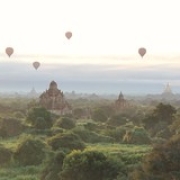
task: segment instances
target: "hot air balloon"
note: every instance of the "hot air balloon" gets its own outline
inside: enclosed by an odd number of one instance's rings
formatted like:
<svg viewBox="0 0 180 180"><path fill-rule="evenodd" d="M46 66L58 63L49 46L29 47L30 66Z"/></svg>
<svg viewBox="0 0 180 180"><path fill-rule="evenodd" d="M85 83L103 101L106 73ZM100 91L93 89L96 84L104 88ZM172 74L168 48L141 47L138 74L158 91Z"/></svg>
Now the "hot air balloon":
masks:
<svg viewBox="0 0 180 180"><path fill-rule="evenodd" d="M146 53L146 49L142 47L141 49L140 47L138 51L142 58Z"/></svg>
<svg viewBox="0 0 180 180"><path fill-rule="evenodd" d="M33 62L33 66L37 71L38 67L39 69L40 63L36 61L37 62Z"/></svg>
<svg viewBox="0 0 180 180"><path fill-rule="evenodd" d="M65 33L66 38L69 39L72 37L72 32L68 31Z"/></svg>
<svg viewBox="0 0 180 180"><path fill-rule="evenodd" d="M13 53L14 51L12 47L7 47L6 50L6 54L10 57Z"/></svg>

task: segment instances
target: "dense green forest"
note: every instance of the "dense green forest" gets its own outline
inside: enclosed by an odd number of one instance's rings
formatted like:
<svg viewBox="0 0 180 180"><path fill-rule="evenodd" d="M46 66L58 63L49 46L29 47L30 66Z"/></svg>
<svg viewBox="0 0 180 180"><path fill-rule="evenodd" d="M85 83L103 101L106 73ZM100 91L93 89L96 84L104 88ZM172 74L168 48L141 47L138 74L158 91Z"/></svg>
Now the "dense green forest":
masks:
<svg viewBox="0 0 180 180"><path fill-rule="evenodd" d="M180 165L179 161L180 157L180 111L179 107L169 103L159 102L148 104L144 104L134 101L133 105L118 111L113 108L114 100L98 99L91 100L83 98L67 100L72 106L72 113L64 115L57 115L40 106L37 99L21 98L0 98L0 180L7 180L84 180L161 180L180 179Z"/></svg>

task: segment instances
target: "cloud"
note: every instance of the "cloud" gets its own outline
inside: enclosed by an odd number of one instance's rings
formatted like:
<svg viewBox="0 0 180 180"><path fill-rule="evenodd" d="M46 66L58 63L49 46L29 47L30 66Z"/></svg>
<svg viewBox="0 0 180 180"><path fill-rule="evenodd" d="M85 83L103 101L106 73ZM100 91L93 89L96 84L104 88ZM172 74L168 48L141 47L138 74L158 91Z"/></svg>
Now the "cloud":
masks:
<svg viewBox="0 0 180 180"><path fill-rule="evenodd" d="M65 90L69 91L73 90L97 92L101 92L105 91L112 92L119 92L120 89L131 92L136 92L160 91L167 82L174 85L177 89L175 90L178 91L180 83L179 63L176 56L176 58L172 59L168 57L160 59L156 59L157 63L154 64L155 60L146 60L144 59L136 61L130 59L126 61L124 60L119 60L115 57L111 58L105 57L98 58L92 57L80 57L86 62L82 63L73 62L71 57L65 57L69 62L60 63L62 62L47 61L49 62L43 61L37 71L32 67L32 62L17 60L1 61L0 70L1 74L0 81L0 90L5 89L30 89L34 86L38 89L42 91L48 88L50 82L53 80L57 81L62 87ZM89 61L91 59L94 61Z"/></svg>
<svg viewBox="0 0 180 180"><path fill-rule="evenodd" d="M149 80L153 80L178 79L180 74L177 64L169 64L145 65L147 64L137 66L137 64L133 65L125 64L88 64L90 63L82 64L66 64L56 63L48 64L42 63L38 70L35 70L31 63L23 63L7 62L5 63L1 63L0 70L4 77L4 78L11 79L19 77L20 80L25 77L30 78L36 75L42 78L47 76L51 74L53 76L58 76L61 80L61 78L81 80L81 79L94 80L94 81L99 80L109 80L124 79Z"/></svg>

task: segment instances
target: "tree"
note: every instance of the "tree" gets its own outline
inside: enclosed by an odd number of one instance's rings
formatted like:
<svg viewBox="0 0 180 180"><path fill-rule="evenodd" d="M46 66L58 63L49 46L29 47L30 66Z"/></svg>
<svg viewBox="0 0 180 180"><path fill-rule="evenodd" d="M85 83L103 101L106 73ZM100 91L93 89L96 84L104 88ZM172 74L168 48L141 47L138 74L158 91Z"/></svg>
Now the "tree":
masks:
<svg viewBox="0 0 180 180"><path fill-rule="evenodd" d="M170 133L168 127L171 123L172 124L175 119L176 109L172 106L168 104L159 103L152 112L145 116L145 118L143 120L144 125L147 130L148 128L149 133L154 136L156 136L157 132L159 137L159 135L166 138Z"/></svg>
<svg viewBox="0 0 180 180"><path fill-rule="evenodd" d="M22 132L25 127L19 119L15 118L14 118L8 117L10 118L4 118L0 119L0 136L3 137L10 137L19 135L21 132L22 134Z"/></svg>
<svg viewBox="0 0 180 180"><path fill-rule="evenodd" d="M73 151L65 157L62 170L60 173L60 179L65 180L101 180L108 179L106 180L114 179L116 178L119 172L122 168L122 162L119 162L115 159L110 159L105 155L101 152L95 151L82 151L84 152L78 151Z"/></svg>
<svg viewBox="0 0 180 180"><path fill-rule="evenodd" d="M65 153L61 151L60 151L56 153L55 153L53 157L54 158L52 158L49 160L47 165L43 171L42 171L40 179L43 180L59 180L59 178L58 174L62 171L63 161L65 157Z"/></svg>
<svg viewBox="0 0 180 180"><path fill-rule="evenodd" d="M169 124L173 122L172 121L174 118L175 112L176 114L176 109L172 106L169 104L167 104L159 103L156 107L153 112L154 116L159 120L157 121L165 121Z"/></svg>
<svg viewBox="0 0 180 180"><path fill-rule="evenodd" d="M120 126L125 124L126 122L127 124L127 118L121 115L122 114L116 114L118 115L113 115L112 117L108 119L107 124L113 126Z"/></svg>
<svg viewBox="0 0 180 180"><path fill-rule="evenodd" d="M79 118L81 118L85 113L83 108L78 108L80 107L76 108L73 110L73 116L78 119Z"/></svg>
<svg viewBox="0 0 180 180"><path fill-rule="evenodd" d="M132 174L131 180L142 180L146 179L149 180L153 179L162 180L176 179L180 179L180 162L179 164L180 156L180 135L178 135L173 137L169 140L163 144L159 145L157 145L153 148L152 152L145 156L145 157L141 166L141 168L135 170ZM139 178L135 178L134 174L138 177Z"/></svg>
<svg viewBox="0 0 180 180"><path fill-rule="evenodd" d="M37 129L46 129L47 127L46 120L42 117L37 117L35 121L34 127Z"/></svg>
<svg viewBox="0 0 180 180"><path fill-rule="evenodd" d="M48 143L52 148L53 150L64 149L68 150L79 149L83 150L85 148L85 144L84 143L77 134L71 133L62 133L51 137L51 138L48 139Z"/></svg>
<svg viewBox="0 0 180 180"><path fill-rule="evenodd" d="M12 154L11 150L9 149L8 149L2 145L0 143L0 165L3 165L10 162Z"/></svg>
<svg viewBox="0 0 180 180"><path fill-rule="evenodd" d="M134 144L150 144L151 142L151 140L148 134L144 128L143 127L139 127L135 126L131 131L127 131L123 138L123 140L125 143Z"/></svg>
<svg viewBox="0 0 180 180"><path fill-rule="evenodd" d="M74 120L68 117L62 117L56 121L55 126L57 126L61 128L67 129L71 129L75 127L75 123Z"/></svg>
<svg viewBox="0 0 180 180"><path fill-rule="evenodd" d="M50 112L48 111L43 107L34 107L30 109L27 115L27 120L26 118L27 122L28 122L32 125L34 126L39 123L36 122L39 120L39 119L45 121L45 128L49 128L52 127L53 122L52 121L52 117Z"/></svg>
<svg viewBox="0 0 180 180"><path fill-rule="evenodd" d="M156 107L152 112L153 113L148 114L145 118L145 119L149 124L149 120L152 119L153 119L157 122L161 121L166 122L169 124L172 123L173 119L174 121L174 116L176 113L177 112L175 108L169 104L167 104L159 103ZM154 121L153 123L155 123Z"/></svg>
<svg viewBox="0 0 180 180"><path fill-rule="evenodd" d="M20 142L14 155L15 160L21 165L37 165L41 164L45 157L45 150L44 152L45 145L42 141L38 139L34 139L33 137L26 137L22 139L22 142Z"/></svg>
<svg viewBox="0 0 180 180"><path fill-rule="evenodd" d="M105 105L100 107L105 113L107 117L111 117L115 112L115 110L112 105Z"/></svg>
<svg viewBox="0 0 180 180"><path fill-rule="evenodd" d="M92 113L92 119L96 121L105 122L106 122L108 117L107 117L106 113L103 109L99 108L95 109Z"/></svg>

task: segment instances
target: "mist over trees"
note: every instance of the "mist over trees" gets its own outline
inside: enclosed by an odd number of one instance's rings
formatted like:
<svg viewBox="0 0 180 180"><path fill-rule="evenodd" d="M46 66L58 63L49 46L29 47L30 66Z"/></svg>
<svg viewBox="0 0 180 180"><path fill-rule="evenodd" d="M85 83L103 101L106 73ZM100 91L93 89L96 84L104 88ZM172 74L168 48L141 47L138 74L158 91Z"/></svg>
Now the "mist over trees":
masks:
<svg viewBox="0 0 180 180"><path fill-rule="evenodd" d="M12 169L16 175L30 178L32 174L30 169L34 168L34 178L39 176L41 180L70 180L79 179L83 180L88 179L110 179L121 180L126 179L133 180L148 179L161 179L180 178L179 163L179 151L180 113L179 106L169 102L157 101L153 104L137 99L129 101L127 106L116 109L115 103L117 99L106 99L102 98L96 99L83 98L67 99L72 107L72 113L62 114L57 114L43 107L38 103L38 99L24 98L1 98L0 105L0 162L1 166L0 171L0 175L10 178L14 175L6 173L8 167ZM29 174L28 171L21 172L13 169L18 169L24 168L29 169Z"/></svg>

